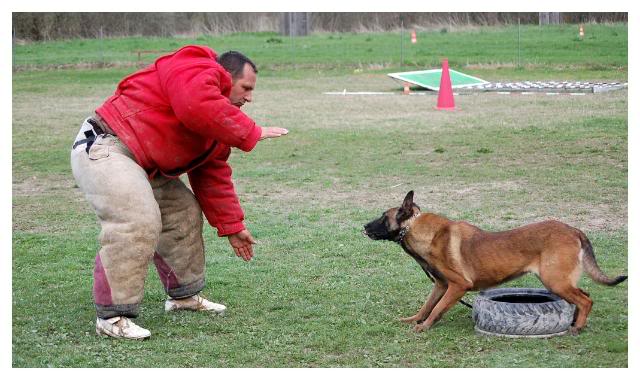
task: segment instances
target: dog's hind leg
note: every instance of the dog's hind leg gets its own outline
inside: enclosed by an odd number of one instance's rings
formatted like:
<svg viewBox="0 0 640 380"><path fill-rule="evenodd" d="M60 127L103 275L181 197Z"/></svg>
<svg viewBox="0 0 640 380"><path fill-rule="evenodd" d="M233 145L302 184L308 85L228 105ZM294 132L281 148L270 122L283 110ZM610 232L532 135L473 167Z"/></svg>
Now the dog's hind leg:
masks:
<svg viewBox="0 0 640 380"><path fill-rule="evenodd" d="M442 316L445 313L463 297L467 290L468 289L454 283L449 282L448 288L443 296L433 309L426 320L420 324L419 324L414 327L414 331L419 332L431 328Z"/></svg>
<svg viewBox="0 0 640 380"><path fill-rule="evenodd" d="M572 334L576 334L585 327L588 315L590 313L593 303L593 301L587 296L585 292L578 288L571 286L567 286L563 289L551 288L551 291L570 303L576 305L576 313L574 316L574 323L570 331Z"/></svg>
<svg viewBox="0 0 640 380"><path fill-rule="evenodd" d="M576 334L585 327L589 313L590 313L593 303L588 294L577 286L582 270L580 263L580 248L573 245L563 245L565 246L555 247L554 251L543 252L543 259L541 263L539 277L543 284L551 291L568 302L576 306L576 312L574 316L574 323L571 329L571 334Z"/></svg>
<svg viewBox="0 0 640 380"><path fill-rule="evenodd" d="M400 321L408 323L416 322L421 323L427 318L435 306L445 293L447 286L440 281L434 281L434 287L431 292L424 304L418 312L413 316L405 318L401 318Z"/></svg>

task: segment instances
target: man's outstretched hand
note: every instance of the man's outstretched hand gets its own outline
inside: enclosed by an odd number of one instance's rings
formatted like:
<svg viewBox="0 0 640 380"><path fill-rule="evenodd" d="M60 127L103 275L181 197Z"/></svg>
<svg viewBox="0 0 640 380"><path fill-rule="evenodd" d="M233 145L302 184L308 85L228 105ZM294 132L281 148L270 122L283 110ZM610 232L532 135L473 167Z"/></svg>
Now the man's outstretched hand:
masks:
<svg viewBox="0 0 640 380"><path fill-rule="evenodd" d="M253 256L253 250L252 245L257 243L248 230L245 229L237 233L227 236L230 244L232 247L236 255L246 261L250 261Z"/></svg>
<svg viewBox="0 0 640 380"><path fill-rule="evenodd" d="M282 136L288 134L289 131L287 129L276 127L261 127L262 131L261 135L260 140L263 140L269 138L274 138Z"/></svg>

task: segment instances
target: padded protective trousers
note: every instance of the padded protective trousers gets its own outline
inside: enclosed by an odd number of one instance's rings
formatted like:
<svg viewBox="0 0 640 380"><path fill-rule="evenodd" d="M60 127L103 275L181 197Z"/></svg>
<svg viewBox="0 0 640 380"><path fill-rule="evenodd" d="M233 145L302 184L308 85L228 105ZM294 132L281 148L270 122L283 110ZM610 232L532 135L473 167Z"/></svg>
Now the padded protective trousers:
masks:
<svg viewBox="0 0 640 380"><path fill-rule="evenodd" d="M204 247L202 235L203 221L201 209L193 194L180 179L160 176L150 180L144 169L138 165L131 153L117 137L108 134L99 135L87 151L86 144L79 145L71 151L71 165L76 182L95 211L101 226L99 241L101 246L95 258L93 295L98 317L105 318L117 316L137 317L139 305L143 297L144 284L149 262L153 260L161 280L168 295L174 298L184 298L199 293L204 286ZM85 120L84 129L91 128Z"/></svg>

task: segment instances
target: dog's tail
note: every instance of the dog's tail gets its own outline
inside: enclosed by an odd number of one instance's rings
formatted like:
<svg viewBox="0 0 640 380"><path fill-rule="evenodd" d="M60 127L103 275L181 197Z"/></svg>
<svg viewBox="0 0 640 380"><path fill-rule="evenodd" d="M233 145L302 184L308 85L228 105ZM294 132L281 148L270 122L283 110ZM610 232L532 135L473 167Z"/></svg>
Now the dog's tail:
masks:
<svg viewBox="0 0 640 380"><path fill-rule="evenodd" d="M602 272L596 261L592 246L589 240L583 232L579 231L579 236L583 252L582 264L583 268L594 281L603 285L614 286L626 280L628 276L624 275L619 276L613 279L610 278Z"/></svg>

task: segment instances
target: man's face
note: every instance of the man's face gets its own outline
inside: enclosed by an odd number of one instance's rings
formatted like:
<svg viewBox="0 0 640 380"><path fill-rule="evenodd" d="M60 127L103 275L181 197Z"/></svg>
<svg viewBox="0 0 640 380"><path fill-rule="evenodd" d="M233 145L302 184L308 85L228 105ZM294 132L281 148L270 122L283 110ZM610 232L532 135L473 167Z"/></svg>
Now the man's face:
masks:
<svg viewBox="0 0 640 380"><path fill-rule="evenodd" d="M237 78L233 79L233 83L229 98L232 104L238 107L242 107L247 102L252 102L252 91L254 90L256 82L256 74L250 64L245 63L243 70L243 75Z"/></svg>

